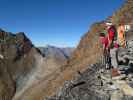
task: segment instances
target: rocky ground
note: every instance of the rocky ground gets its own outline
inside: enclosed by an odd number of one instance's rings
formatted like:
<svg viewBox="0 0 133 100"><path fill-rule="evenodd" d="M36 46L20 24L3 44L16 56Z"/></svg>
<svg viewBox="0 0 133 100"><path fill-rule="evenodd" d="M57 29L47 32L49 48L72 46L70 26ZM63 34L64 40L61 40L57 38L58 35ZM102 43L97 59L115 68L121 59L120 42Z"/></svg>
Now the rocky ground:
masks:
<svg viewBox="0 0 133 100"><path fill-rule="evenodd" d="M46 100L133 100L133 62L132 64L133 58L133 45L132 41L129 41L128 48L128 49L119 48L119 61L120 61L119 65L119 69L120 69L122 74L120 76L114 77L111 76L111 69L106 69L105 66L100 63L94 64L89 65L87 70L82 73L78 72L78 73L74 80L69 81L65 81L64 86L58 90L57 94L56 95L51 97L47 97Z"/></svg>

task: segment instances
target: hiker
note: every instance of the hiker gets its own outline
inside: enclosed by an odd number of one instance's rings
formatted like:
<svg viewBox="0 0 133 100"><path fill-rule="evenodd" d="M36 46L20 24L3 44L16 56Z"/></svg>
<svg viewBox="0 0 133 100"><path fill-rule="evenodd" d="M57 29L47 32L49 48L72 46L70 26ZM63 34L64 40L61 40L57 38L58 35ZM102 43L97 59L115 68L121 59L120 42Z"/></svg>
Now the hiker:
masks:
<svg viewBox="0 0 133 100"><path fill-rule="evenodd" d="M99 32L100 43L101 41L103 51L104 63L107 69L111 66L110 59L110 57L108 45L109 43L108 38L105 33L101 32L100 34Z"/></svg>
<svg viewBox="0 0 133 100"><path fill-rule="evenodd" d="M126 48L125 33L125 28L124 24L119 24L117 31L118 35L118 42L121 47Z"/></svg>
<svg viewBox="0 0 133 100"><path fill-rule="evenodd" d="M111 22L107 22L106 25L106 27L108 35L107 34L108 38L108 46L110 54L111 60L111 64L113 68L112 69L112 77L119 75L120 75L120 73L118 69L118 46L119 48L117 41L117 32L115 27Z"/></svg>

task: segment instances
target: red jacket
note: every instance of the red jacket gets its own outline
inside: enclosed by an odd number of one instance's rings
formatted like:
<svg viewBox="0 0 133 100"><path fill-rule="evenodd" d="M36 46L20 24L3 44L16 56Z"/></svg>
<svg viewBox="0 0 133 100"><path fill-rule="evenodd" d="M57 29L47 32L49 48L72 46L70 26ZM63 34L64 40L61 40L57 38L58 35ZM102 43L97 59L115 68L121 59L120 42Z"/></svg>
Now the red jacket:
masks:
<svg viewBox="0 0 133 100"><path fill-rule="evenodd" d="M105 49L106 47L107 49L109 44L108 37L100 37L100 43L101 41L102 45L105 45Z"/></svg>
<svg viewBox="0 0 133 100"><path fill-rule="evenodd" d="M111 26L108 30L109 41L110 40L114 40L115 34L116 34L116 30L114 26Z"/></svg>

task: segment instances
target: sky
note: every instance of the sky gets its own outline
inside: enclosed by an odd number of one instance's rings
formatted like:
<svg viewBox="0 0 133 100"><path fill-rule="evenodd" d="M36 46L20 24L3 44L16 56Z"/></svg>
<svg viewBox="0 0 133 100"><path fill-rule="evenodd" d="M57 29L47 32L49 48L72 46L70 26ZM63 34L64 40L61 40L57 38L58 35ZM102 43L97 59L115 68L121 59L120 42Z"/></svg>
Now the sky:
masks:
<svg viewBox="0 0 133 100"><path fill-rule="evenodd" d="M88 31L91 24L95 22L103 20L108 16L112 15L112 13L118 9L124 2L124 0L0 0L1 5L0 8L0 28L4 29L6 31L15 33L20 32L25 32L25 33L31 40L36 46L40 46L51 45L59 47L75 47L77 46L79 42L81 37Z"/></svg>

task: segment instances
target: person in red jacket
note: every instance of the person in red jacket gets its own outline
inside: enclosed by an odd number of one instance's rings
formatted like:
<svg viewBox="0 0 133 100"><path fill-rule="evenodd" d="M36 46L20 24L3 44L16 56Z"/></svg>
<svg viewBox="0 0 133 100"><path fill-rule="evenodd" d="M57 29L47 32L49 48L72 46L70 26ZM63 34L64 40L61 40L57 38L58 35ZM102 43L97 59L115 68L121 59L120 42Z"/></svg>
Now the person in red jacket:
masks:
<svg viewBox="0 0 133 100"><path fill-rule="evenodd" d="M109 69L111 64L110 62L110 58L109 54L110 56L109 51L109 47L108 49L109 44L108 37L104 34L106 33L99 33L99 38L103 48L102 47L103 51L103 64L107 67L105 68Z"/></svg>
<svg viewBox="0 0 133 100"><path fill-rule="evenodd" d="M115 26L113 26L113 24L108 22L107 24L106 22L106 26L108 35L109 45L111 49L111 45L112 47L114 40L115 42L117 38L116 34L117 36L117 32Z"/></svg>
<svg viewBox="0 0 133 100"><path fill-rule="evenodd" d="M103 47L103 52L107 52L106 51L108 48L108 44L109 44L108 40L108 36L107 38L104 33L99 33L100 42L102 43Z"/></svg>
<svg viewBox="0 0 133 100"><path fill-rule="evenodd" d="M114 77L120 75L120 71L118 69L118 46L119 48L117 41L117 32L115 27L111 22L107 22L106 25L108 36L108 47L110 51L111 62L112 68L113 66L112 71L112 77Z"/></svg>

